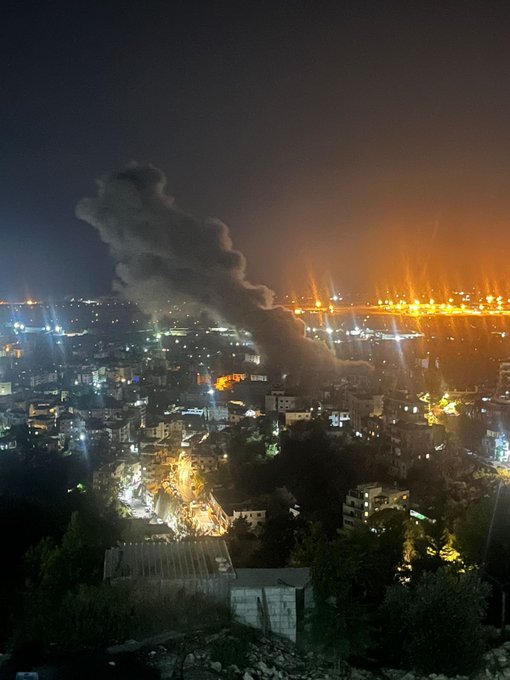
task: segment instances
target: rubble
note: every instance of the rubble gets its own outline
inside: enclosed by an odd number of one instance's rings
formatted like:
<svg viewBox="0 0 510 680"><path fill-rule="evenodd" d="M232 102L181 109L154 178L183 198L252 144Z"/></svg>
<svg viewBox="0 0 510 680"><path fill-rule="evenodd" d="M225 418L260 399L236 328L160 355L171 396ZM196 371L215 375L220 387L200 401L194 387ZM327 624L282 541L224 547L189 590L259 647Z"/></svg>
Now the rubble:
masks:
<svg viewBox="0 0 510 680"><path fill-rule="evenodd" d="M422 675L413 671L390 669L381 669L378 674L331 660L318 653L301 651L290 642L272 637L265 637L246 629L235 630L225 629L213 634L192 634L182 639L170 638L166 643L144 648L147 664L158 669L162 680L196 680L211 678L231 680L468 680L465 676L457 676L453 679L441 674ZM483 668L477 673L470 680L510 680L510 641L489 650L485 655Z"/></svg>

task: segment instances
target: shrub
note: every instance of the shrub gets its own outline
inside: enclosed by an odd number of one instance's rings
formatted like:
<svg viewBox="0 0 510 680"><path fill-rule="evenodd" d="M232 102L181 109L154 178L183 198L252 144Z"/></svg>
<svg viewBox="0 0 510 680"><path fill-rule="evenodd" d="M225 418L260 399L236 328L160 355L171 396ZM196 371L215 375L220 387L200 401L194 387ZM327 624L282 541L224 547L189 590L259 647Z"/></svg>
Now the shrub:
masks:
<svg viewBox="0 0 510 680"><path fill-rule="evenodd" d="M434 573L426 572L414 586L397 585L389 588L382 607L385 650L391 661L410 666L424 673L466 674L475 670L480 665L485 647L485 642L482 623L489 587L482 583L475 572L459 573L443 567Z"/></svg>

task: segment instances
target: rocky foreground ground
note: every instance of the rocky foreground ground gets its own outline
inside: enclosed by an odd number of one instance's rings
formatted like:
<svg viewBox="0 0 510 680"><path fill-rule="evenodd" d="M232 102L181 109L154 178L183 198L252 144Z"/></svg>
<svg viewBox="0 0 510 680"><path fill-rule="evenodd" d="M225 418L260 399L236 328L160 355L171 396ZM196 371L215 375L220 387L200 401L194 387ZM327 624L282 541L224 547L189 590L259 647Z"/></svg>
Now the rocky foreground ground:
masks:
<svg viewBox="0 0 510 680"><path fill-rule="evenodd" d="M336 663L316 653L301 651L289 642L272 637L264 637L249 629L238 627L231 627L216 631L166 632L142 641L131 640L101 651L84 651L64 659L59 657L45 663L32 665L8 655L0 655L0 680L12 680L20 670L33 670L39 672L39 680L104 680L270 680L510 680L510 641L495 645L485 654L483 667L471 677L457 676L453 679L433 674L425 676L415 672L391 669L364 670L342 663Z"/></svg>
<svg viewBox="0 0 510 680"><path fill-rule="evenodd" d="M278 639L259 637L243 633L242 637L228 629L206 635L198 634L156 645L151 650L145 646L143 651L148 665L159 671L161 680L195 680L221 678L232 680L418 680L424 677L431 680L448 680L444 675L421 676L417 673L388 669L382 669L376 673L333 662L315 653L305 653L298 651L294 645ZM510 642L506 642L485 654L484 667L471 680L510 679ZM457 676L456 680L468 680L463 676Z"/></svg>

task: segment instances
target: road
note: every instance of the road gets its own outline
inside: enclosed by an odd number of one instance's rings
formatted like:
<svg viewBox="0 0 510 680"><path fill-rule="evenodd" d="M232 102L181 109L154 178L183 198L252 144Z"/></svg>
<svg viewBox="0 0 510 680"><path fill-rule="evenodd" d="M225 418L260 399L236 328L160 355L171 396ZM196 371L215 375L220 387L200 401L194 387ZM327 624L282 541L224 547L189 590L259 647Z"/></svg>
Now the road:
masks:
<svg viewBox="0 0 510 680"><path fill-rule="evenodd" d="M149 518L153 515L152 511L141 499L134 495L132 486L125 486L119 497L120 501L128 507L133 517L138 518Z"/></svg>
<svg viewBox="0 0 510 680"><path fill-rule="evenodd" d="M201 532L208 535L220 535L221 531L206 501L199 501L199 495L195 489L195 471L192 466L191 457L187 451L182 451L179 457L176 471L167 477L163 483L162 489L173 495L185 504L173 517L166 517L164 521L178 534L186 525L185 521L186 517L193 521L196 528ZM146 504L135 494L136 486L128 483L119 495L119 499L129 510L132 517L144 519L155 517L154 510ZM158 521L163 521L161 517Z"/></svg>
<svg viewBox="0 0 510 680"><path fill-rule="evenodd" d="M177 489L180 496L186 503L190 503L194 500L196 500L196 496L192 488L193 484L193 470L189 453L182 451L179 457L178 464L178 469L176 477Z"/></svg>

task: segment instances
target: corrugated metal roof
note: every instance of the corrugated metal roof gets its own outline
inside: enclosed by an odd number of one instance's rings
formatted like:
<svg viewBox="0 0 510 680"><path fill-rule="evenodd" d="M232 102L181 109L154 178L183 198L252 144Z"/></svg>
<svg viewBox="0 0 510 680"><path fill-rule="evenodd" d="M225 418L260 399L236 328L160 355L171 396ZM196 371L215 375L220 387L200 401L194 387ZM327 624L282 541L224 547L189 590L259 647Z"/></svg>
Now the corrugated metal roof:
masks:
<svg viewBox="0 0 510 680"><path fill-rule="evenodd" d="M140 578L174 580L186 580L221 577L229 577L234 578L235 574L225 541L221 539L208 538L203 540L168 543L160 543L152 542L123 544L109 549L105 552L104 573L104 579L129 578Z"/></svg>

